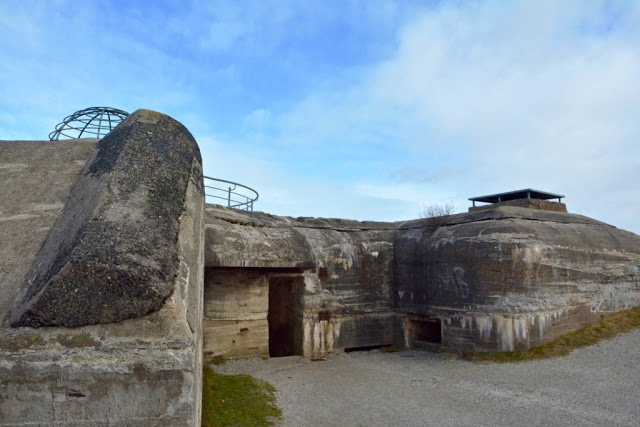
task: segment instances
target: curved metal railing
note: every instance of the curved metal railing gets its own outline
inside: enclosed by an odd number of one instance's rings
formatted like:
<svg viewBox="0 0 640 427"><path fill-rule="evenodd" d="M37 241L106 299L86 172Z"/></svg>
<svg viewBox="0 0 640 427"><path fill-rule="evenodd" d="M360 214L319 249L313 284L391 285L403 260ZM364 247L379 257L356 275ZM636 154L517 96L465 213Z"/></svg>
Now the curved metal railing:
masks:
<svg viewBox="0 0 640 427"><path fill-rule="evenodd" d="M209 204L210 199L216 199L224 201L228 207L242 210L253 211L254 202L258 200L259 195L257 191L247 186L234 182L221 179L204 176L204 183L206 200ZM215 202L214 200L210 202Z"/></svg>

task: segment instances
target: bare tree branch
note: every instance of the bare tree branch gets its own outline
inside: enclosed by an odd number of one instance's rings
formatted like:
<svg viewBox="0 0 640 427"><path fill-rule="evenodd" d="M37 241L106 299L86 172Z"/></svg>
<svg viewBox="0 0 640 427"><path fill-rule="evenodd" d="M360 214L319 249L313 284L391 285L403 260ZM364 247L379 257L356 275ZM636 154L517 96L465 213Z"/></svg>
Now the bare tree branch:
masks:
<svg viewBox="0 0 640 427"><path fill-rule="evenodd" d="M419 217L427 220L428 224L435 229L440 226L445 225L449 222L451 215L456 212L453 204L449 203L444 204L433 204L424 207L423 211L419 213Z"/></svg>

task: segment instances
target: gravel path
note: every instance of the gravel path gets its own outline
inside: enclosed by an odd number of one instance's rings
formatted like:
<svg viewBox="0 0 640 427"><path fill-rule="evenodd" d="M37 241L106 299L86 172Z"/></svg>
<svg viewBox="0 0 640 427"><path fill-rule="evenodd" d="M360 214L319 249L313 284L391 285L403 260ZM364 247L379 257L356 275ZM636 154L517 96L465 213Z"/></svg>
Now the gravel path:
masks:
<svg viewBox="0 0 640 427"><path fill-rule="evenodd" d="M249 374L269 382L277 388L278 405L284 410L283 426L414 426L435 425L442 426L515 425L538 426L567 425L640 425L640 329L574 352L568 357L515 364L475 364L427 352L405 351L395 353L363 352L334 355L323 361L312 361L296 357L235 361L214 367L216 371L225 374Z"/></svg>

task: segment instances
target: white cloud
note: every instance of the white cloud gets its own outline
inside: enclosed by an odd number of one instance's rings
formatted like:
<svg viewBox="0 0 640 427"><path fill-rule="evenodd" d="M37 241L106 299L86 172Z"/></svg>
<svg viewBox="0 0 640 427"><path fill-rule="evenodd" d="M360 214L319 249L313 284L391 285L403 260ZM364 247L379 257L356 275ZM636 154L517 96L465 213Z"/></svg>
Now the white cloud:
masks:
<svg viewBox="0 0 640 427"><path fill-rule="evenodd" d="M330 6L276 1L241 7L234 2L164 2L153 6L143 3L123 9L118 5L66 2L1 6L0 79L11 84L0 85L0 129L5 137L43 137L66 115L89 105L110 105L131 110L141 107L156 109L183 121L201 143L208 173L254 186L262 193L259 208L279 214L350 217L358 219L408 219L426 203L453 201L462 208L470 196L529 187L566 194L569 209L640 233L637 183L640 179L639 153L640 59L640 2L437 2L429 6L387 1L375 4L355 0Z"/></svg>
<svg viewBox="0 0 640 427"><path fill-rule="evenodd" d="M348 144L357 162L358 152L380 144L388 151L388 167L380 171L360 171L360 178L344 182L344 188L356 185L382 200L389 184L399 192L411 175L419 177L421 164L424 179L417 178L413 185L420 186L432 176L441 174L440 187L465 200L470 196L529 187L564 193L570 210L591 215L624 228L640 231L640 222L633 214L640 206L634 184L640 181L637 112L640 108L640 6L636 3L615 4L612 11L597 3L516 3L482 3L465 4L461 7L444 6L419 15L400 32L398 52L388 60L362 72L357 82L351 81L330 91L312 92L297 108L275 117L276 138L284 143L303 146L310 150L345 151ZM423 195L426 200L445 198L435 188ZM459 170L459 176L449 176L441 171ZM409 174L399 172L406 165L413 169ZM621 198L625 203L611 210ZM388 182L395 177L405 183ZM409 198L419 197L419 190Z"/></svg>

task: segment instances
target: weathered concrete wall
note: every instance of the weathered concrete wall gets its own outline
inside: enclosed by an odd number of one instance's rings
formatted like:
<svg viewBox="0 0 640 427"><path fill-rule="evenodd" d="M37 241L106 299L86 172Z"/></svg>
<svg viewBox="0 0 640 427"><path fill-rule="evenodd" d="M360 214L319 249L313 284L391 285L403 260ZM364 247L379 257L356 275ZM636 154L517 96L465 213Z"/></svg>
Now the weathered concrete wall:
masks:
<svg viewBox="0 0 640 427"><path fill-rule="evenodd" d="M547 342L566 332L596 320L603 313L640 305L640 287L638 283L638 268L640 264L640 237L636 235L579 215L513 207L497 206L492 209L457 215L451 218L449 225L433 230L424 228L418 220L400 225L394 244L394 305L400 311L440 319L442 323L442 344L448 347L490 350L509 350L533 347Z"/></svg>
<svg viewBox="0 0 640 427"><path fill-rule="evenodd" d="M202 314L204 262L204 203L201 164L194 139L186 130L182 137L189 139L193 150L185 182L166 171L164 186L177 184L174 190L181 210L174 219L176 233L169 243L174 272L163 285L172 290L154 312L131 319L78 327L9 327L6 304L0 316L4 321L0 328L0 425L193 425L199 425L200 415L202 359ZM142 127L151 139L144 141L160 150L175 136L174 122L156 113L140 111L130 115L131 137ZM126 191L99 194L117 208L123 219L138 212L150 212L140 205L162 202L152 197L131 200ZM77 178L51 174L46 181L21 179L12 183L27 195L39 185L54 191L61 183L73 199L74 190L69 190ZM38 159L40 150L46 153L58 147L71 147L75 140L62 143L42 142L10 147L15 151L30 150L21 154L30 168L30 158ZM141 257L129 261L115 255L112 263L105 262L96 276L114 277L130 266L135 269ZM97 152L86 150L84 160L91 156L83 172L91 174L92 159L117 162L123 158L102 143ZM0 283L1 289L15 296L25 284L25 275L31 266L22 265L23 276L5 275ZM125 138L119 148L129 154L139 148L140 138L135 141ZM58 152L62 163L80 161L77 149L72 148L66 154ZM27 199L11 216L20 216L34 209ZM61 207L69 202L61 195L58 210L63 216L70 211ZM129 166L145 169L145 155ZM13 238L29 243L31 235L26 232ZM30 250L31 262L37 262L36 251ZM129 218L139 228L146 222ZM67 274L65 281L71 285L74 279ZM43 235L54 225L51 219ZM75 306L62 304L60 311ZM108 280L99 286L110 287ZM121 297L128 298L126 289ZM114 230L114 238L121 234ZM10 256L21 256L19 251ZM132 286L145 282L141 279Z"/></svg>
<svg viewBox="0 0 640 427"><path fill-rule="evenodd" d="M248 356L264 352L268 345L268 324L264 323L268 309L268 283L273 277L290 274L298 277L304 288L302 306L301 326L303 341L301 353L311 358L348 348L393 344L393 328L401 326L391 308L392 256L393 225L378 223L328 219L278 217L262 213L248 213L207 205L205 262L207 266L207 289L218 287L218 291L208 290L205 299L209 305L210 298L225 300L225 308L216 302L216 312L205 312L205 351L209 356L232 355ZM260 307L259 318L247 319L242 310L237 317L238 301L247 301L253 298L252 307ZM235 337L246 337L252 348L239 351L239 340L235 338L236 350L229 350ZM242 268L252 272L250 279L225 272L229 268Z"/></svg>
<svg viewBox="0 0 640 427"><path fill-rule="evenodd" d="M261 329L243 333L259 342L261 355L268 345L268 324L264 325L264 314L268 309L268 282L275 269L299 270L304 283L303 355L313 357L350 348L392 344L422 346L431 341L448 347L495 351L537 346L597 319L602 314L640 304L638 273L640 266L640 237L583 216L545 210L495 205L489 208L452 216L448 224L435 228L428 219L388 224L322 219L278 217L261 213L245 213L214 206L207 206L206 264L210 267L207 276L226 278L221 291L229 301L241 300L253 291L261 308ZM249 324L232 324L237 305L230 304L224 316L229 328L225 336L240 336ZM239 275L244 270L260 277L261 286L251 285ZM216 334L212 329L207 336L208 346L215 348ZM233 279L223 271L230 267L238 269ZM232 354L251 355L236 348Z"/></svg>
<svg viewBox="0 0 640 427"><path fill-rule="evenodd" d="M217 270L207 269L205 275L205 303L203 328L204 332L204 358L221 357L261 357L269 355L269 334L267 317L268 313L268 298L269 284L268 275L260 271L229 269L221 269Z"/></svg>
<svg viewBox="0 0 640 427"><path fill-rule="evenodd" d="M25 278L48 234L64 207L72 187L78 179L87 160L95 150L97 139L79 139L81 140L52 142L46 141L0 141L0 325L4 325L21 288L17 285Z"/></svg>

